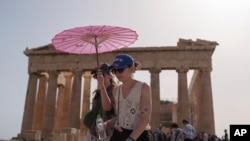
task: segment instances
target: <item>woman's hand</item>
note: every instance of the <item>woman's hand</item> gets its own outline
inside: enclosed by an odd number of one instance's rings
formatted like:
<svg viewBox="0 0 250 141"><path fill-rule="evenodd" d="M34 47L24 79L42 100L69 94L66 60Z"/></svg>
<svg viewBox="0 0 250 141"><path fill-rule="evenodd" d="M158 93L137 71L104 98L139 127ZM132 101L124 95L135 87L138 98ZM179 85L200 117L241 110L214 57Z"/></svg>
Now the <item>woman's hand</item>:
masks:
<svg viewBox="0 0 250 141"><path fill-rule="evenodd" d="M102 72L99 68L97 71L97 79L98 85L97 83L97 88L100 90L105 88L104 81L104 77Z"/></svg>
<svg viewBox="0 0 250 141"><path fill-rule="evenodd" d="M120 132L123 132L123 129L121 127L117 121L114 127L116 129Z"/></svg>

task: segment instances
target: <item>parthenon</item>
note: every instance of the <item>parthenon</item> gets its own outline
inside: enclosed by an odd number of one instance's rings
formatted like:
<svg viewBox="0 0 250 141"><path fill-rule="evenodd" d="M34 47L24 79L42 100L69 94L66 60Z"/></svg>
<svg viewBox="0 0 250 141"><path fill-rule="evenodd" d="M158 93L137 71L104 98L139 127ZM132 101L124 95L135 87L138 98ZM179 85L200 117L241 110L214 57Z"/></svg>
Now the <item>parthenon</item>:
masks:
<svg viewBox="0 0 250 141"><path fill-rule="evenodd" d="M56 133L60 133L64 128L72 128L84 132L86 129L82 123L83 118L90 108L91 80L91 76L90 71L96 67L96 58L95 54L83 54L79 55L62 52L55 50L51 44L44 46L25 50L24 53L28 58L28 72L29 76L27 90L20 136L24 135L26 131L40 131L43 138L46 138ZM160 79L159 75L162 70L175 70L178 75L178 94L177 92L178 101L176 113L176 118L172 119L180 125L183 118L188 120L194 125L198 132L203 131L211 134L215 134L215 128L211 78L212 64L212 56L218 42L197 39L196 41L184 39L179 39L177 46L145 47L130 47L111 52L103 53L98 56L102 62L111 62L116 55L122 53L127 53L143 64L141 69L150 72L150 83L152 90L152 95L153 107L151 120L150 124L153 131L159 126L160 120ZM194 74L189 88L188 86L187 75L188 70L194 70Z"/></svg>

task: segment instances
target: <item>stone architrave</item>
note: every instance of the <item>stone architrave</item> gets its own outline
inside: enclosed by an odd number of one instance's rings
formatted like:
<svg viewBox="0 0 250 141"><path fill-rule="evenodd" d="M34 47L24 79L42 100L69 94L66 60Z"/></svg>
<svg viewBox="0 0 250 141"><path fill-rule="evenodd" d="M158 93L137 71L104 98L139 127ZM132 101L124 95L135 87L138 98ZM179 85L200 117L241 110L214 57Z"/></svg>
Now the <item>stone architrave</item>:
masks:
<svg viewBox="0 0 250 141"><path fill-rule="evenodd" d="M56 71L50 71L48 72L49 76L48 85L48 90L45 103L45 108L43 124L42 136L45 138L47 138L52 132L54 127L55 113L56 104L57 90L57 80L58 72Z"/></svg>
<svg viewBox="0 0 250 141"><path fill-rule="evenodd" d="M34 118L33 126L33 130L40 130L41 132L43 125L43 118L45 102L47 86L48 78L48 74L46 73L41 73L39 77L39 81L38 94L36 102Z"/></svg>
<svg viewBox="0 0 250 141"><path fill-rule="evenodd" d="M201 71L201 86L200 103L200 129L201 129L205 132L209 133L210 134L215 134L214 117L213 103L212 92L211 82L211 78L210 74L211 70L210 68L201 68L200 73Z"/></svg>
<svg viewBox="0 0 250 141"><path fill-rule="evenodd" d="M80 71L73 71L73 75L74 75L72 88L71 101L70 111L69 120L69 126L72 128L80 129L80 112L81 106L80 108L81 104L81 89L82 73L84 72Z"/></svg>
<svg viewBox="0 0 250 141"><path fill-rule="evenodd" d="M37 84L38 77L37 73L32 73L34 72L30 73L29 72L29 77L27 91L25 105L24 109L23 120L21 130L21 132L27 130L32 130L32 126L34 114L34 110L36 98Z"/></svg>
<svg viewBox="0 0 250 141"><path fill-rule="evenodd" d="M187 77L187 73L188 69L182 68L178 69L177 68L178 76L178 97L177 114L177 122L180 127L182 127L182 120L184 119L189 120L189 109L188 94Z"/></svg>
<svg viewBox="0 0 250 141"><path fill-rule="evenodd" d="M152 96L152 114L150 123L151 127L151 128L154 132L160 125L160 107L159 109L160 105L160 87L159 82L160 84L159 74L161 71L161 69L159 68L153 68L149 70L151 77L151 83L150 81Z"/></svg>

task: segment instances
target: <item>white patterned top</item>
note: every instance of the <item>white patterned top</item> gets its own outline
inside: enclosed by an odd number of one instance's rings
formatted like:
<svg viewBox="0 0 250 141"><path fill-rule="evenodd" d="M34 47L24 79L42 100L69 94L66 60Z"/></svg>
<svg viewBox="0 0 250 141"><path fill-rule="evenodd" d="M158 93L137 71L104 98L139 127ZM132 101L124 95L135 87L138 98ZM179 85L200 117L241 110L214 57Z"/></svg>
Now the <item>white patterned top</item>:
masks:
<svg viewBox="0 0 250 141"><path fill-rule="evenodd" d="M122 85L118 86L118 90L116 93L116 113L118 113L118 102L119 104L119 113L118 115L119 125L124 128L129 130L133 130L137 124L140 119L140 115L141 111L140 107L141 97L141 92L143 84L143 82L137 81L126 98L123 97L122 90ZM118 99L119 96L119 102L117 101Z"/></svg>

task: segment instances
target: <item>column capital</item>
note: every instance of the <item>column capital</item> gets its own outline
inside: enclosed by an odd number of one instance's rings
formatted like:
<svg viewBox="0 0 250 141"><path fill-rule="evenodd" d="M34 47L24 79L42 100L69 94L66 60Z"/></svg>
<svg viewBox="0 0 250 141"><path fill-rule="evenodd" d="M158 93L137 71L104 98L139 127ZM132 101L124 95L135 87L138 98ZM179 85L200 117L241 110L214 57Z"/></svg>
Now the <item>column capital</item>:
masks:
<svg viewBox="0 0 250 141"><path fill-rule="evenodd" d="M90 71L84 71L83 73L83 77L86 78L91 78L91 76L92 76Z"/></svg>
<svg viewBox="0 0 250 141"><path fill-rule="evenodd" d="M210 67L201 67L198 69L202 72L211 72L212 70L212 68Z"/></svg>
<svg viewBox="0 0 250 141"><path fill-rule="evenodd" d="M76 76L81 76L83 74L83 70L72 70L73 75Z"/></svg>
<svg viewBox="0 0 250 141"><path fill-rule="evenodd" d="M43 72L39 73L40 78L41 77L44 77L48 79L49 78L49 74L46 72Z"/></svg>
<svg viewBox="0 0 250 141"><path fill-rule="evenodd" d="M151 73L160 73L161 72L161 68L150 68L149 71Z"/></svg>
<svg viewBox="0 0 250 141"><path fill-rule="evenodd" d="M56 70L50 70L46 72L50 75L58 75L60 73Z"/></svg>
<svg viewBox="0 0 250 141"><path fill-rule="evenodd" d="M60 72L57 79L57 83L58 87L62 86L63 88L65 86L66 80L64 76L64 73L62 72Z"/></svg>
<svg viewBox="0 0 250 141"><path fill-rule="evenodd" d="M182 67L177 67L176 70L178 73L187 73L189 70L189 68L184 66L180 66Z"/></svg>
<svg viewBox="0 0 250 141"><path fill-rule="evenodd" d="M28 74L31 75L37 75L38 77L39 74L40 73L35 71L33 72L29 71Z"/></svg>
<svg viewBox="0 0 250 141"><path fill-rule="evenodd" d="M64 73L64 77L67 78L71 78L73 76L72 72L62 72Z"/></svg>

